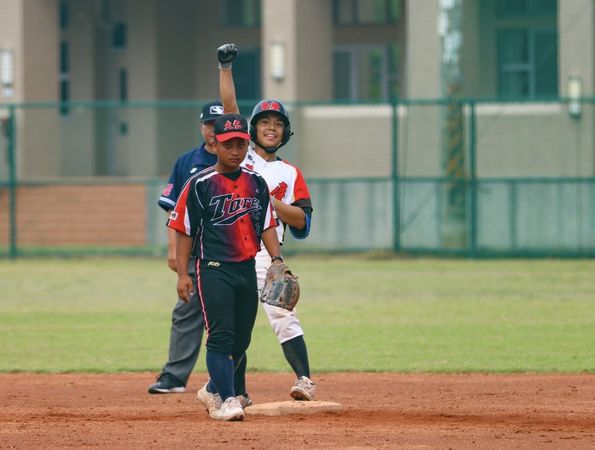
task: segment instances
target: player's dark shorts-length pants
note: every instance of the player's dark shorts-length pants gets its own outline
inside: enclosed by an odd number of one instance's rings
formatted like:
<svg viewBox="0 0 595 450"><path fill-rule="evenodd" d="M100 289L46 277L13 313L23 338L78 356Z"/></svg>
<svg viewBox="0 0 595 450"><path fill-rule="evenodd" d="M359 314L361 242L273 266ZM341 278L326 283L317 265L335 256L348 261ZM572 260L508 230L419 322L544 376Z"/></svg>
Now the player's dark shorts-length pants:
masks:
<svg viewBox="0 0 595 450"><path fill-rule="evenodd" d="M206 346L208 350L233 355L235 359L243 355L250 343L252 331L256 317L258 304L258 290L254 258L247 261L236 263L201 260L197 272L199 292L207 335Z"/></svg>

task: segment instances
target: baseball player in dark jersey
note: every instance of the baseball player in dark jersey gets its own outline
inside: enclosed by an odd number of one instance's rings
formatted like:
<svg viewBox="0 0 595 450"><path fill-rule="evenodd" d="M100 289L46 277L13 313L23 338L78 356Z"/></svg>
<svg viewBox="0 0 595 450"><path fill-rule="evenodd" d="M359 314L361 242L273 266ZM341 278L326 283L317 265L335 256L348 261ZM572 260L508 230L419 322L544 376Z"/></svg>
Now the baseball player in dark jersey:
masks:
<svg viewBox="0 0 595 450"><path fill-rule="evenodd" d="M178 274L177 290L179 298L188 303L196 287L187 269L191 254L197 255L196 272L198 294L202 307L207 336L206 345L206 360L210 381L199 393L199 400L208 405L213 401L221 406L207 409L212 418L222 420L242 420L244 416L243 408L234 391L234 362L240 361L249 345L258 307L258 292L255 265L255 257L262 243L272 257L271 264L282 262L276 228L277 224L266 181L253 171L240 166L246 155L250 138L246 120L237 114L227 114L215 119L215 150L217 154L217 165L200 172L188 180L180 194L177 202L169 217L168 226L176 231L176 250Z"/></svg>
<svg viewBox="0 0 595 450"><path fill-rule="evenodd" d="M254 109L250 121L250 134L254 147L249 150L242 166L257 172L266 180L279 221L277 228L278 238L282 244L286 226L296 239L305 239L310 231L312 205L308 188L300 170L277 156L277 151L288 142L292 134L289 116L282 102L272 99L259 101ZM310 369L306 343L303 336L304 332L295 309L290 311L274 306L263 304L270 323L281 345L285 358L295 373L296 380L290 391L290 396L297 400L314 400L316 385L310 378ZM231 67L238 50L234 44L226 44L218 48L218 54L220 73L220 94L225 112L238 113L239 109L237 104ZM235 384L237 393L241 395L244 404L251 404L245 385L246 357L237 366ZM263 288L266 272L270 264L270 257L265 248L255 257L259 288Z"/></svg>
<svg viewBox="0 0 595 450"><path fill-rule="evenodd" d="M168 359L157 379L148 389L149 393L169 393L184 392L189 377L195 365L200 349L204 326L201 306L195 288L189 302L178 301L172 313L172 319ZM204 169L212 166L218 161L215 152L214 120L223 114L223 108L220 100L205 104L200 117L201 125L201 131L204 141L202 145L183 154L177 159L167 184L158 201L159 206L169 213L173 208L184 185L189 178ZM168 265L173 271L177 271L175 244L175 230L168 228ZM196 261L192 254L188 267L189 272L194 280Z"/></svg>

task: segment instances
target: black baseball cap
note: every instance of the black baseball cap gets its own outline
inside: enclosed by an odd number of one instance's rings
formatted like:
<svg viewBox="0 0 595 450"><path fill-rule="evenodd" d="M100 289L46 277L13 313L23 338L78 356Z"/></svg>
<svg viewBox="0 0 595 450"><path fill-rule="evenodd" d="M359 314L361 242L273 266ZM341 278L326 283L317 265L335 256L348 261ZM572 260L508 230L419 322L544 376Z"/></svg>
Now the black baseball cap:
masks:
<svg viewBox="0 0 595 450"><path fill-rule="evenodd" d="M249 140L250 136L248 132L248 127L246 119L237 114L226 114L216 118L214 125L214 133L217 141L222 142L235 138L240 138Z"/></svg>
<svg viewBox="0 0 595 450"><path fill-rule="evenodd" d="M224 109L220 101L215 101L204 104L200 117L201 124L202 123L215 120L218 117L222 116L224 112Z"/></svg>

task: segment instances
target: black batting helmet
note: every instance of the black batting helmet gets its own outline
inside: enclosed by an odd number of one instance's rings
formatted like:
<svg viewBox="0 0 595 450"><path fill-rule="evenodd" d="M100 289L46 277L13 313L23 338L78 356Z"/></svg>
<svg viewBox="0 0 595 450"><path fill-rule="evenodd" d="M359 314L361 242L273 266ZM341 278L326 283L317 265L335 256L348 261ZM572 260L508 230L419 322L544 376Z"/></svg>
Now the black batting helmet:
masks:
<svg viewBox="0 0 595 450"><path fill-rule="evenodd" d="M249 130L252 141L259 145L260 145L257 140L256 123L261 116L270 112L278 113L285 125L283 132L282 140L279 146L274 148L269 148L263 147L267 152L272 153L287 143L292 135L291 126L287 110L281 101L273 99L266 99L260 101L254 108L251 116Z"/></svg>

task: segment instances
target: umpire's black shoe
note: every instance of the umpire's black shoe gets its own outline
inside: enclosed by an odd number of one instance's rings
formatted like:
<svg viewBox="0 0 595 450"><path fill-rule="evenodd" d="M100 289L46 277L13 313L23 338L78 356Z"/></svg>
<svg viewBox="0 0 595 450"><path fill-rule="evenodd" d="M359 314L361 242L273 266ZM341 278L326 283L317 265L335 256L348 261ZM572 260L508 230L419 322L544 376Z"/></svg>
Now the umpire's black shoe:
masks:
<svg viewBox="0 0 595 450"><path fill-rule="evenodd" d="M151 394L180 393L185 393L185 385L176 377L170 373L164 372L157 376L156 382L149 387L148 392Z"/></svg>

